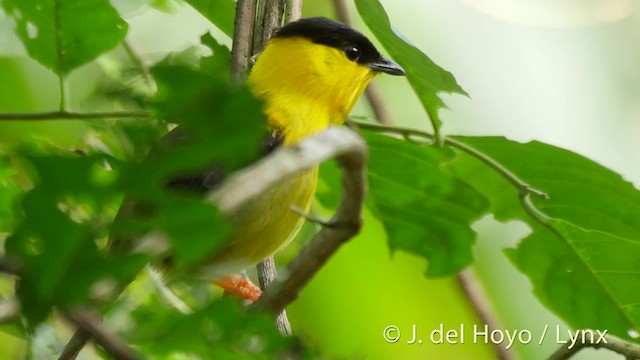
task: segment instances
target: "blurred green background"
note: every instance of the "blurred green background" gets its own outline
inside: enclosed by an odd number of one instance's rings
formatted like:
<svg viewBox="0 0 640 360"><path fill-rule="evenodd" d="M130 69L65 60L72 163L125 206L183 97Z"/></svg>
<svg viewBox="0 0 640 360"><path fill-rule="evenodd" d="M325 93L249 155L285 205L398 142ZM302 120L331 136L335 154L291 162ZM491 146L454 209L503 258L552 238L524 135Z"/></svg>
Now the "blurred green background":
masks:
<svg viewBox="0 0 640 360"><path fill-rule="evenodd" d="M580 153L612 169L640 187L640 49L640 2L629 0L382 0L395 28L446 70L451 71L471 97L446 96L449 109L441 112L445 134L502 135L518 141L539 140ZM423 275L427 265L424 260L401 253L389 254L383 228L368 215L363 232L334 256L288 310L294 332L300 333L329 357L380 359L495 359L492 346L472 343L470 330L478 321L455 279L426 279ZM524 275L519 274L502 254L504 248L514 246L529 230L520 223L503 224L486 217L473 226L480 233L475 250L476 263L472 269L486 291L503 330L530 330L535 339L528 345L515 345L513 350L522 359L542 359L558 348L552 336L540 346L536 342L545 325L567 327L537 302ZM150 7L147 1L111 1L130 25L127 39L147 64L197 43L201 34L210 29L216 38L229 46L230 41L187 5L167 1L164 12ZM56 76L28 58L13 30L12 21L3 16L0 20L0 112L46 111L57 108L58 101ZM0 143L15 143L35 137L70 147L86 140L86 124L76 121L25 122L0 122ZM405 79L381 77L376 80L395 123L429 130L427 118ZM71 74L71 107L78 111L93 111L91 98L96 78L109 71L125 53L120 47ZM463 323L467 329L465 345L407 344L414 323L421 332L431 331L443 324L444 329L459 329ZM330 1L306 0L304 16L335 16ZM14 358L20 350L16 339L0 332L0 358ZM574 359L594 359L619 358L604 350L586 350ZM391 324L399 327L402 337L397 343L386 343L382 330ZM366 102L361 102L352 115L370 114ZM281 256L283 261L293 255L300 244L293 244ZM368 33L349 4L355 27ZM4 295L9 289L5 285L0 290Z"/></svg>

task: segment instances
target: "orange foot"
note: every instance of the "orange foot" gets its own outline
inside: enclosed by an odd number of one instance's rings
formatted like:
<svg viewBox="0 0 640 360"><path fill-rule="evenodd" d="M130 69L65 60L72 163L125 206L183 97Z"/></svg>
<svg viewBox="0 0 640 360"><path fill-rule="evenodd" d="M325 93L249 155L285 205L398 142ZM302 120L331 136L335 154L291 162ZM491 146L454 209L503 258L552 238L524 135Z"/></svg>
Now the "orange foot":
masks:
<svg viewBox="0 0 640 360"><path fill-rule="evenodd" d="M249 280L243 277L235 275L228 275L224 277L213 281L217 285L219 286L227 292L232 294L242 299L247 300L254 302L260 297L261 291L259 287L258 287Z"/></svg>

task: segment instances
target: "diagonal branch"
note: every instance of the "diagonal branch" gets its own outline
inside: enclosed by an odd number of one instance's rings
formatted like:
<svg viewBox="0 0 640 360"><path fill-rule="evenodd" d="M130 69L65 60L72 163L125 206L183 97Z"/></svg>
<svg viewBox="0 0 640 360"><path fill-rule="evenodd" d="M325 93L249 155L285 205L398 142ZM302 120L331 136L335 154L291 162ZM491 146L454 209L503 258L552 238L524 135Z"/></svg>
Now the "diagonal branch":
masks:
<svg viewBox="0 0 640 360"><path fill-rule="evenodd" d="M343 170L342 182L345 194L334 216L330 221L331 226L322 228L314 237L288 265L286 269L266 290L257 302L249 307L254 310L261 310L276 314L297 298L299 293L320 268L342 244L359 232L362 220L362 207L366 190L365 170L368 154L365 142L355 133L345 128L330 128L329 130L306 139L298 145L279 149L253 166L234 174L215 191L207 195L208 199L214 201L224 213L233 213L242 208L266 190L287 178L307 169L313 168L323 161L334 157Z"/></svg>
<svg viewBox="0 0 640 360"><path fill-rule="evenodd" d="M503 177L519 190L522 196L533 194L545 200L549 200L549 195L543 191L535 188L523 180L500 163L486 154L464 143L449 137L443 138L444 143L465 152L483 162ZM405 140L415 142L414 137L431 140L436 140L435 135L425 132L420 130L402 127L361 122L350 120L349 124L359 128L385 133L401 135Z"/></svg>
<svg viewBox="0 0 640 360"><path fill-rule="evenodd" d="M87 310L70 310L63 312L65 318L76 326L81 333L88 334L110 354L116 359L123 360L137 360L142 358L137 354L128 346L112 334L106 331L102 326L98 316Z"/></svg>

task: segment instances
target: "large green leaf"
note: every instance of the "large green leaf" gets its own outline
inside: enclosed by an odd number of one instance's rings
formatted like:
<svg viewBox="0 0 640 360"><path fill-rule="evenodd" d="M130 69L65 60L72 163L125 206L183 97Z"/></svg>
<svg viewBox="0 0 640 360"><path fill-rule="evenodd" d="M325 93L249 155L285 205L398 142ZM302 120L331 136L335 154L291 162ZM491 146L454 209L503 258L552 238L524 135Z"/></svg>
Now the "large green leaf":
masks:
<svg viewBox="0 0 640 360"><path fill-rule="evenodd" d="M607 232L618 237L640 239L640 192L630 183L626 181L618 174L588 159L569 151L535 141L524 144L507 140L501 137L458 137L458 139L489 155L535 187L544 191L550 196L549 201L533 197L536 207L549 216L570 222L582 228Z"/></svg>
<svg viewBox="0 0 640 360"><path fill-rule="evenodd" d="M370 149L370 161L368 173L369 191L367 204L382 222L388 235L389 246L393 250L402 250L425 257L428 261L427 276L440 276L454 274L472 262L471 248L475 238L475 234L470 225L488 211L488 202L484 197L463 182L443 172L440 166L454 158L452 149L432 146L424 146L372 133L364 133Z"/></svg>
<svg viewBox="0 0 640 360"><path fill-rule="evenodd" d="M446 106L438 94L440 92L458 93L464 95L468 95L458 84L453 75L436 64L423 52L403 39L391 25L388 17L383 7L378 0L355 0L357 10L366 24L390 55L396 61L405 69L408 80L437 128L441 125L438 114L439 109Z"/></svg>
<svg viewBox="0 0 640 360"><path fill-rule="evenodd" d="M215 25L229 37L233 37L235 12L236 2L232 0L186 0L189 4Z"/></svg>
<svg viewBox="0 0 640 360"><path fill-rule="evenodd" d="M640 291L640 223L640 192L619 175L594 162L572 152L537 142L519 143L499 137L461 137L457 139L478 149L497 160L515 174L550 195L550 200L532 198L534 206L542 213L542 219L548 218L545 225L524 211L516 189L483 164L462 153L448 166L452 171L490 199L495 216L500 220L518 219L528 223L534 232L515 248L506 252L516 266L530 278L536 295L542 302L574 327L607 329L616 335L629 338L629 331L640 329Z"/></svg>
<svg viewBox="0 0 640 360"><path fill-rule="evenodd" d="M15 20L17 25L16 31L31 57L58 74L65 74L82 65L92 60L102 53L114 47L124 38L127 32L127 23L122 20L116 11L107 0L3 0L3 7Z"/></svg>
<svg viewBox="0 0 640 360"><path fill-rule="evenodd" d="M549 229L534 227L535 231L521 242L516 249L508 249L507 254L519 270L527 275L534 286L534 293L543 304L554 311L573 327L577 329L587 328L604 330L621 337L630 338L630 333L640 330L640 260L640 241L616 237L604 232L583 229L565 221L556 219L549 219Z"/></svg>

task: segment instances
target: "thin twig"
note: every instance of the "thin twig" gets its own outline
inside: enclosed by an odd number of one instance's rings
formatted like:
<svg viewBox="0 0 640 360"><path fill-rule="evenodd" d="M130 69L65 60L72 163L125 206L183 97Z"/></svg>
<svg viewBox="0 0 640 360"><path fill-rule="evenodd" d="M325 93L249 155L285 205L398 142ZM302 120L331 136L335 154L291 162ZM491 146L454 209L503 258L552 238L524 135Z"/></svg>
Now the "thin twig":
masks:
<svg viewBox="0 0 640 360"><path fill-rule="evenodd" d="M361 212L366 186L365 168L367 157L366 145L362 139L349 129L343 128L331 128L326 131L308 138L297 145L279 149L254 165L233 175L215 191L207 195L208 199L214 201L224 213L234 213L242 208L266 190L287 178L307 169L312 168L321 162L334 157L343 170L344 197L330 222L333 226L322 228L292 261L288 265L285 271L269 286L256 303L250 305L250 309L267 311L276 314L280 312L297 297L301 290L336 250L346 241L358 232L361 226Z"/></svg>
<svg viewBox="0 0 640 360"><path fill-rule="evenodd" d="M135 65L140 74L142 75L147 85L151 91L155 93L157 87L155 81L148 68L144 63L142 59L134 50L129 42L126 39L122 41L122 45L128 56Z"/></svg>
<svg viewBox="0 0 640 360"><path fill-rule="evenodd" d="M259 280L260 286L263 291L267 289L272 282L276 279L277 273L275 261L273 256L271 256L260 262L258 266L258 270ZM276 326L279 332L284 335L289 336L292 334L291 326L287 316L285 310L284 310L278 314L276 318Z"/></svg>
<svg viewBox="0 0 640 360"><path fill-rule="evenodd" d="M389 113L383 103L378 86L372 82L368 86L365 92L365 95L370 105L376 120L382 124L391 124L391 117Z"/></svg>
<svg viewBox="0 0 640 360"><path fill-rule="evenodd" d="M482 288L480 287L471 270L466 270L458 274L457 278L460 286L466 297L470 302L472 307L482 323L486 324L490 330L501 329L498 321L495 317L490 305ZM493 344L497 357L502 360L514 360L515 358L514 354L508 350L506 342L496 343L494 342Z"/></svg>
<svg viewBox="0 0 640 360"><path fill-rule="evenodd" d="M284 14L284 0L263 0L259 2L258 13L256 19L256 26L254 34L254 54L260 53L272 35L275 30L281 26Z"/></svg>
<svg viewBox="0 0 640 360"><path fill-rule="evenodd" d="M384 105L377 86L372 81L368 86L365 92L365 96L370 106L377 121L382 124L391 124L391 118L389 113ZM334 9L338 20L343 23L350 26L351 23L347 5L344 0L333 0Z"/></svg>
<svg viewBox="0 0 640 360"><path fill-rule="evenodd" d="M334 10L336 14L336 18L341 22L345 24L350 26L351 21L349 13L348 8L345 1L343 0L333 0L333 4Z"/></svg>
<svg viewBox="0 0 640 360"><path fill-rule="evenodd" d="M253 54L252 58L261 52L275 30L281 25L284 14L284 0L261 0L258 6L256 20L256 24L253 36ZM270 256L262 261L257 265L257 269L261 290L266 290L277 276L275 261L274 257ZM291 335L291 327L285 311L284 310L277 315L276 322L276 326L283 335ZM237 39L240 41L244 40L248 41L251 39ZM296 16L295 12L292 16Z"/></svg>
<svg viewBox="0 0 640 360"><path fill-rule="evenodd" d="M234 81L240 81L244 79L250 68L251 63L250 60L253 53L253 36L255 23L256 7L256 0L238 0L236 7L234 34L232 47L231 76Z"/></svg>
<svg viewBox="0 0 640 360"><path fill-rule="evenodd" d="M141 359L132 349L115 336L104 329L101 324L98 316L87 310L71 310L63 312L64 316L79 329L89 334L94 341L101 346L116 359L125 360L136 360Z"/></svg>
<svg viewBox="0 0 640 360"><path fill-rule="evenodd" d="M58 360L75 360L88 341L91 339L90 335L83 331L78 328L71 338L67 343L64 348L61 354L59 355Z"/></svg>
<svg viewBox="0 0 640 360"><path fill-rule="evenodd" d="M302 0L286 0L285 9L284 20L284 24L295 21L301 18L302 12Z"/></svg>
<svg viewBox="0 0 640 360"><path fill-rule="evenodd" d="M464 143L448 137L443 138L445 144L449 145L465 152L480 160L500 174L504 178L514 185L519 190L521 194L532 194L546 200L550 198L546 192L535 188L520 178L497 161L486 154ZM426 132L418 130L394 126L360 122L351 120L350 124L357 127L380 132L397 134L402 136L407 140L411 140L412 136L422 137L427 139L434 140L435 136Z"/></svg>
<svg viewBox="0 0 640 360"><path fill-rule="evenodd" d="M597 349L602 347L622 355L629 359L640 360L640 345L624 340L612 335L605 335L603 341L600 339L593 339L586 337L587 342L577 341L571 349L566 345L563 345L547 359L550 360L565 360L572 357L581 350L585 348L592 348Z"/></svg>
<svg viewBox="0 0 640 360"><path fill-rule="evenodd" d="M305 220L318 225L323 226L332 226L334 225L324 220L310 214L304 211L296 206L292 204L289 207L290 210L304 218Z"/></svg>
<svg viewBox="0 0 640 360"><path fill-rule="evenodd" d="M81 120L100 119L104 119L111 118L115 119L136 118L149 118L150 114L146 111L139 110L141 111L129 111L97 112L82 112L60 111L29 113L0 113L0 121L31 120L39 121L50 120L56 120L77 119Z"/></svg>

